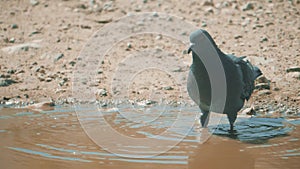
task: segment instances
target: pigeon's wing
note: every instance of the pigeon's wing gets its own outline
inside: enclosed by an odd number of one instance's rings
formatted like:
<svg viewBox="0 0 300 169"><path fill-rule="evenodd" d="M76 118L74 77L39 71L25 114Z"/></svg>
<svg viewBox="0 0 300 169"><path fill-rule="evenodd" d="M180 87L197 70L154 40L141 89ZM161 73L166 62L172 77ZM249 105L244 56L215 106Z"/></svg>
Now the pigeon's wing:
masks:
<svg viewBox="0 0 300 169"><path fill-rule="evenodd" d="M233 61L240 67L242 73L242 77L244 84L242 95L242 99L250 100L249 99L253 91L255 86L254 83L255 76L254 73L254 66L247 60L248 61L242 60L246 57L239 57L241 58L237 58Z"/></svg>

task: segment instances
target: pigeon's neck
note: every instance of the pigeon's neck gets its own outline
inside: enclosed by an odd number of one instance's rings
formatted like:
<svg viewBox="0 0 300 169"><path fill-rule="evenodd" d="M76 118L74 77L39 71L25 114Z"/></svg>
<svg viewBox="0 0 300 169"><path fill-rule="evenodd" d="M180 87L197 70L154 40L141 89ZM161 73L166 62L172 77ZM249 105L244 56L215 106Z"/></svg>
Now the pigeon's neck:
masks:
<svg viewBox="0 0 300 169"><path fill-rule="evenodd" d="M200 58L197 54L193 53L193 62L191 66L192 71L198 71L203 72L200 70L206 70L205 66L201 59Z"/></svg>
<svg viewBox="0 0 300 169"><path fill-rule="evenodd" d="M201 74L207 74L207 71L203 62L197 54L193 52L193 62L191 66L191 70L194 72L197 72L198 75L200 71ZM220 49L216 48L217 52L221 62L222 62L223 65L225 63L223 62L228 62L228 58L225 55ZM210 56L202 56L205 57L212 57Z"/></svg>

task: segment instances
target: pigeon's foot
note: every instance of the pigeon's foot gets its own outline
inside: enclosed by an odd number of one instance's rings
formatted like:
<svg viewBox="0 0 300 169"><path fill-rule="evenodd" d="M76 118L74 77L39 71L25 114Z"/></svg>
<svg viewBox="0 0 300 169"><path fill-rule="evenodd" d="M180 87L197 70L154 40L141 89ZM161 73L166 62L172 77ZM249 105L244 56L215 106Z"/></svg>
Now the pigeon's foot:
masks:
<svg viewBox="0 0 300 169"><path fill-rule="evenodd" d="M228 130L228 133L231 134L236 134L237 132L238 131L234 129L230 130L232 129Z"/></svg>
<svg viewBox="0 0 300 169"><path fill-rule="evenodd" d="M234 130L234 126L233 123L230 123L230 130Z"/></svg>

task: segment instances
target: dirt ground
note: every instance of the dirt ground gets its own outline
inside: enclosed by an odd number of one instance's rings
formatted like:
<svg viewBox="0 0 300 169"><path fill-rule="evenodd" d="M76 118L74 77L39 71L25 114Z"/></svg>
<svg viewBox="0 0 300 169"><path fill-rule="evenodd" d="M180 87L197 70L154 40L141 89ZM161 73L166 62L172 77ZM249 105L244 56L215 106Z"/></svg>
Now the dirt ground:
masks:
<svg viewBox="0 0 300 169"><path fill-rule="evenodd" d="M300 95L300 0L259 0L255 1L215 0L211 1L197 0L186 1L180 0L159 1L149 0L130 1L124 0L120 1L94 0L55 0L51 1L41 0L21 0L17 1L0 1L0 8L0 101L4 104L10 104L35 103L52 99L60 103L72 102L72 78L79 54L92 35L101 28L131 13L156 12L166 13L181 18L199 28L206 29L213 37L224 53L233 53L239 56L245 56L261 69L265 78L261 78L258 82L258 89L254 92L251 104L256 105L259 112L267 112L277 115L287 115L299 113ZM146 35L141 38L130 38L130 42L124 40L112 52L115 57L127 51L135 51L141 48L150 48L157 43L162 43L169 38ZM130 94L140 99L147 98L147 88L140 86L155 85L158 74L153 74L139 79L132 87L137 89ZM187 46L181 45L165 46L161 49L173 49L175 54L184 59L186 64L181 71L188 74L188 67L191 62L191 56L183 52ZM155 90L169 94L167 95L174 100L178 99L178 91L171 81L167 81ZM99 89L100 99L108 99L112 96L108 84L104 83L104 78L99 78L94 85ZM110 76L109 62L105 61L103 65L104 69L98 73L106 77ZM185 36L189 37L189 31ZM148 43L153 45L144 45Z"/></svg>

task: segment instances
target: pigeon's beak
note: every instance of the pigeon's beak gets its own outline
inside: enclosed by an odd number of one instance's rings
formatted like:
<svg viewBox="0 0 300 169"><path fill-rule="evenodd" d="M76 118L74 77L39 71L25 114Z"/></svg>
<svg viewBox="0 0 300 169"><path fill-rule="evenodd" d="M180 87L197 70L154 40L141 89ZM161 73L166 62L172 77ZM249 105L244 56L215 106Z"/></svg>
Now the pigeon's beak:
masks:
<svg viewBox="0 0 300 169"><path fill-rule="evenodd" d="M193 45L194 47L194 43L190 43L190 45L188 49L188 55L192 50Z"/></svg>

